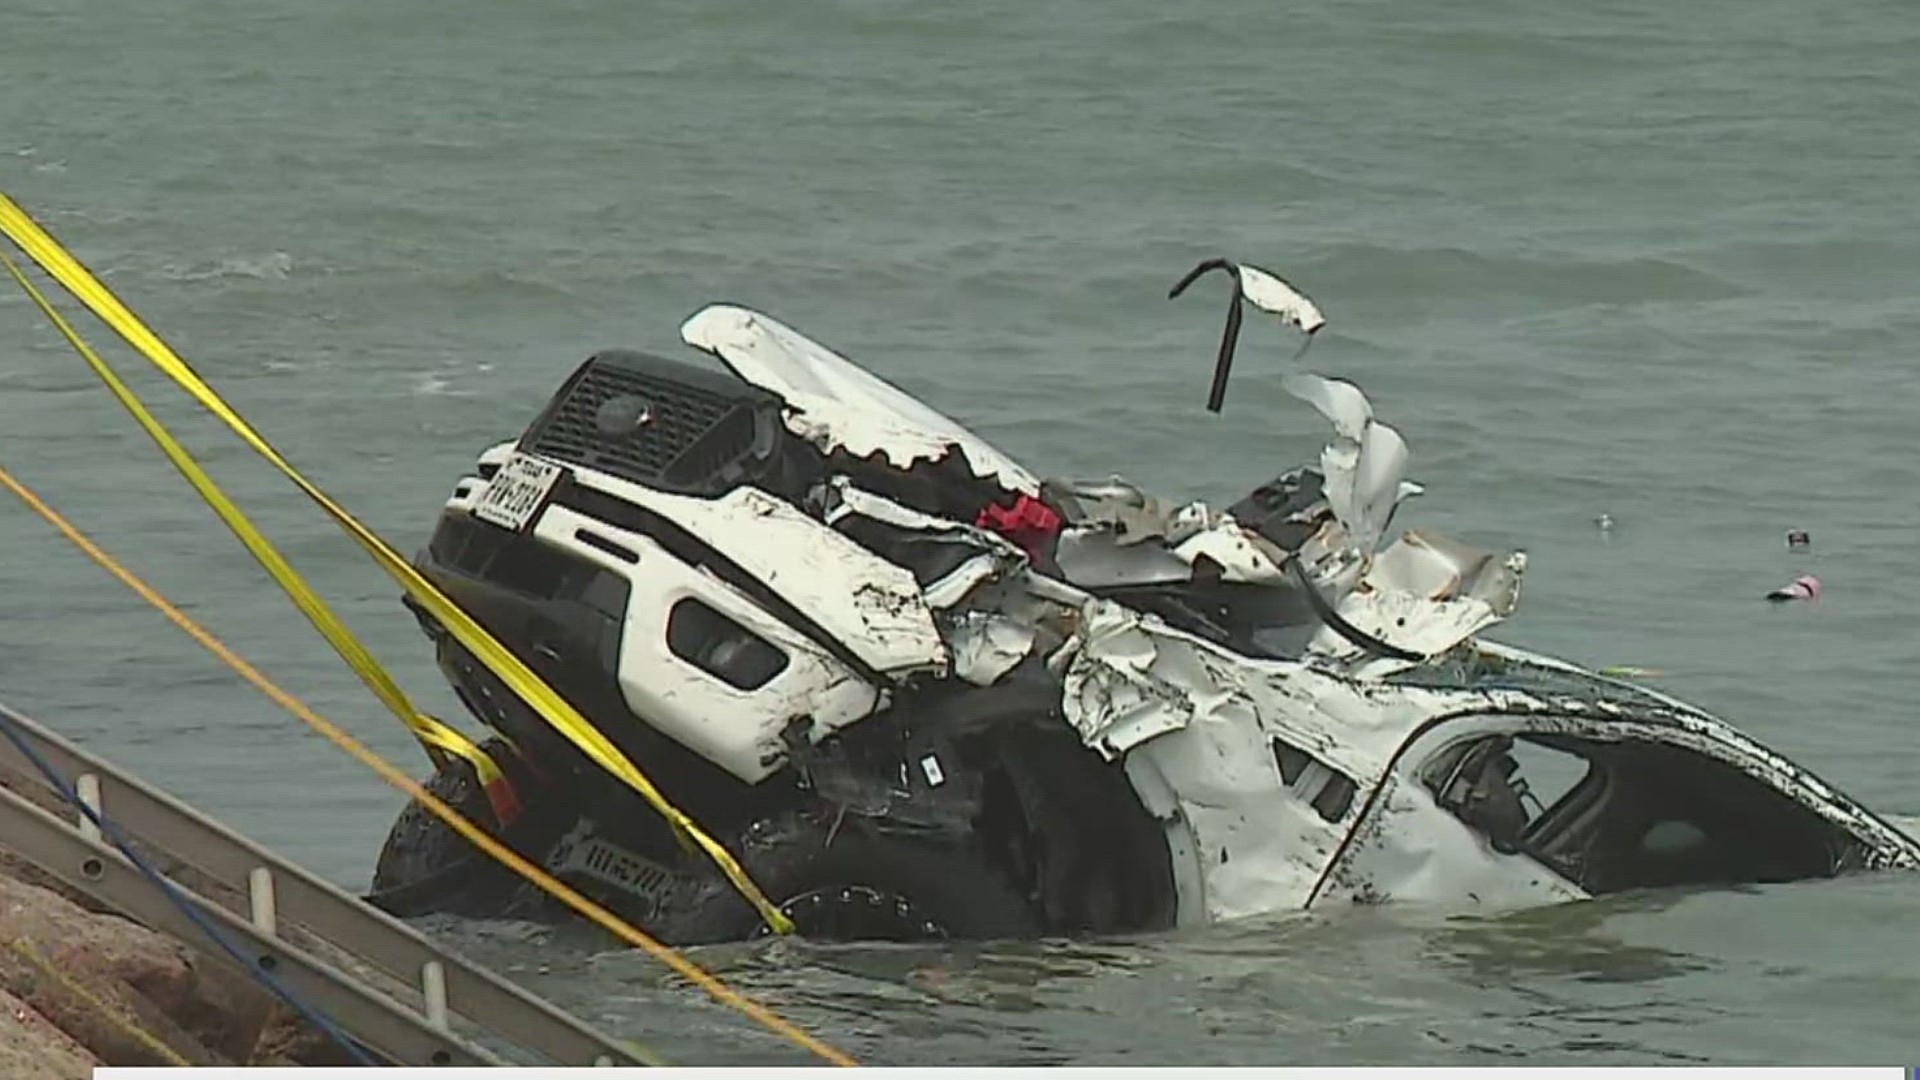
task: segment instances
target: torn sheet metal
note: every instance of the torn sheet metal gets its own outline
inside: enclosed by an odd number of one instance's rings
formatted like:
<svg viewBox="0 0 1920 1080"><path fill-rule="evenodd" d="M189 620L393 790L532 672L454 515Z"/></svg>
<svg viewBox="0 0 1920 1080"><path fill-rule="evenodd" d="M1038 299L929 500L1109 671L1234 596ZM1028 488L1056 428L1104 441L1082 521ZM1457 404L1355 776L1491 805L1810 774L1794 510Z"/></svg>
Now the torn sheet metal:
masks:
<svg viewBox="0 0 1920 1080"><path fill-rule="evenodd" d="M1335 604L1357 586L1371 566L1371 557L1351 541L1348 534L1337 520L1327 519L1317 532L1307 538L1290 557L1291 561L1297 562L1324 598Z"/></svg>
<svg viewBox="0 0 1920 1080"><path fill-rule="evenodd" d="M1223 516L1216 524L1190 536L1174 550L1174 554L1184 562L1197 568L1203 559L1218 569L1222 581L1282 586L1288 580L1281 567L1287 556L1263 537L1238 525L1232 518Z"/></svg>
<svg viewBox="0 0 1920 1080"><path fill-rule="evenodd" d="M1501 618L1486 602L1470 598L1431 602L1405 592L1355 591L1343 597L1337 609L1342 618L1360 632L1422 657L1438 656ZM1316 632L1308 648L1309 655L1328 660L1356 678L1375 679L1419 665L1423 660L1376 656L1325 625Z"/></svg>
<svg viewBox="0 0 1920 1080"><path fill-rule="evenodd" d="M1403 486L1410 452L1399 431L1376 420L1368 398L1352 383L1309 373L1294 373L1283 379L1283 388L1318 409L1335 428L1335 436L1322 451L1323 490L1334 514L1361 549L1371 554L1383 535L1393 511L1403 498L1420 490Z"/></svg>
<svg viewBox="0 0 1920 1080"><path fill-rule="evenodd" d="M1172 670L1190 653L1180 652L1163 657L1160 638L1139 613L1115 603L1094 600L1085 608L1080 636L1069 644L1063 675L1063 696L1066 716L1087 746L1112 761L1139 743L1158 735L1186 727L1198 710L1189 683Z"/></svg>
<svg viewBox="0 0 1920 1080"><path fill-rule="evenodd" d="M1117 475L1098 481L1050 481L1047 489L1069 505L1071 524L1061 532L1055 556L1063 574L1081 587L1135 586L1191 580L1204 560L1225 581L1283 585L1287 577L1280 566L1287 555L1264 537L1241 526L1231 515L1212 510L1201 500L1170 506Z"/></svg>
<svg viewBox="0 0 1920 1080"><path fill-rule="evenodd" d="M823 520L830 525L838 524L848 514L858 514L900 529L924 533L931 537L968 545L1001 556L1009 566L1024 564L1028 557L1022 549L998 533L972 525L928 514L884 496L858 487L845 475L835 475L829 479L822 506Z"/></svg>
<svg viewBox="0 0 1920 1080"><path fill-rule="evenodd" d="M1181 907L1199 909L1209 920L1224 920L1304 906L1347 830L1340 824L1324 821L1299 795L1281 784L1262 727L1248 708L1213 709L1186 727L1157 737L1136 747L1128 756L1143 758L1174 792L1179 806L1180 847L1192 849L1198 864L1200 895L1181 895Z"/></svg>
<svg viewBox="0 0 1920 1080"><path fill-rule="evenodd" d="M1360 442L1367 426L1373 422L1374 414L1370 401L1358 387L1350 382L1305 372L1294 372L1282 377L1281 387L1294 397L1311 405L1331 423L1338 438L1356 444Z"/></svg>
<svg viewBox="0 0 1920 1080"><path fill-rule="evenodd" d="M1342 618L1360 631L1421 656L1438 656L1509 616L1517 605L1527 560L1524 552L1512 552L1503 557L1453 541L1410 532L1377 557L1368 571L1334 606ZM1320 628L1309 645L1308 654L1345 665L1347 674L1372 680L1415 666L1419 661L1374 656L1328 626Z"/></svg>
<svg viewBox="0 0 1920 1080"><path fill-rule="evenodd" d="M992 685L1026 658L1033 650L1038 634L1035 626L996 612L970 610L950 619L946 632L955 676L973 684L983 686Z"/></svg>
<svg viewBox="0 0 1920 1080"><path fill-rule="evenodd" d="M1070 581L1084 588L1102 588L1174 583L1190 580L1194 574L1192 564L1160 544L1126 543L1113 530L1096 526L1063 528L1053 555L1063 575Z"/></svg>
<svg viewBox="0 0 1920 1080"><path fill-rule="evenodd" d="M1349 732L1365 729L1368 718L1349 708L1343 716L1323 710L1318 695L1339 685L1294 665L1252 661L1115 604L1092 602L1063 674L1065 714L1090 748L1110 758L1141 756L1147 773L1165 784L1154 800L1173 799L1179 812L1167 824L1196 855L1201 893L1180 898L1216 920L1304 904L1339 848L1358 812L1357 797L1384 775L1387 740L1353 742ZM1314 766L1289 779L1281 770L1275 740L1306 755ZM1344 798L1325 798L1334 785L1344 789Z"/></svg>
<svg viewBox="0 0 1920 1080"><path fill-rule="evenodd" d="M818 495L820 516L830 526L843 529L850 519L862 518L916 537L915 543L930 548L974 553L948 571L922 583L922 597L927 607L938 613L958 605L983 586L1002 579L1028 564L1028 553L999 533L951 520L930 515L854 485L848 477L835 475Z"/></svg>
<svg viewBox="0 0 1920 1080"><path fill-rule="evenodd" d="M1418 739L1486 730L1546 731L1674 746L1735 767L1871 845L1874 866L1912 866L1920 862L1914 843L1789 762L1702 712L1489 686L1442 690L1356 680L1311 669L1294 661L1251 661L1114 604L1095 603L1064 667L1065 713L1090 749L1125 762L1144 805L1168 830L1170 850L1191 861L1191 874L1180 878L1180 903L1212 920L1325 902L1431 901L1528 904L1582 898L1585 889L1525 852L1502 850L1439 804L1417 775L1441 743Z"/></svg>
<svg viewBox="0 0 1920 1080"><path fill-rule="evenodd" d="M1516 552L1504 556L1463 542L1411 529L1395 543L1378 554L1367 577L1368 586L1382 590L1407 593L1435 601L1472 597L1485 600L1504 617L1517 607L1519 595L1519 576L1524 567L1511 565Z"/></svg>
<svg viewBox="0 0 1920 1080"><path fill-rule="evenodd" d="M1156 540L1172 546L1209 522L1203 503L1172 506L1119 475L1097 480L1049 480L1045 486L1048 494L1065 506L1068 525L1074 529L1105 531L1115 543L1124 546Z"/></svg>
<svg viewBox="0 0 1920 1080"><path fill-rule="evenodd" d="M1219 710L1249 709L1269 733L1286 738L1350 775L1378 774L1406 731L1437 699L1428 692L1412 687L1384 689L1318 671L1301 662L1247 657L1114 602L1094 599L1084 608L1081 632L1064 648L1061 666L1066 717L1090 748L1112 759L1163 732L1182 729L1196 719Z"/></svg>
<svg viewBox="0 0 1920 1080"><path fill-rule="evenodd" d="M1098 527L1063 529L1054 557L1067 579L1084 588L1149 585L1188 581L1200 575L1201 568L1225 581L1284 586L1287 577L1281 567L1286 556L1263 537L1241 527L1229 517L1220 516L1214 525L1188 534L1175 548L1149 542L1124 543L1117 534Z"/></svg>
<svg viewBox="0 0 1920 1080"><path fill-rule="evenodd" d="M945 611L958 605L973 595L975 591L1002 578L1010 570L1004 560L990 553L982 553L966 561L949 573L925 586L923 596L929 608L935 611Z"/></svg>
<svg viewBox="0 0 1920 1080"><path fill-rule="evenodd" d="M1157 630L1123 607L1101 603L1088 613L1084 638L1065 673L1065 713L1090 748L1110 758L1126 755L1130 777L1152 780L1142 794L1150 811L1165 822L1179 849L1190 851L1199 871L1180 897L1183 910L1204 911L1206 919L1226 919L1303 904L1345 831L1318 819L1283 788L1254 705L1226 672L1216 670L1201 645Z"/></svg>
<svg viewBox="0 0 1920 1080"><path fill-rule="evenodd" d="M1325 317L1314 303L1301 291L1272 272L1251 264L1239 263L1233 266L1242 296L1258 308L1279 318L1308 334L1318 331L1326 322Z"/></svg>
<svg viewBox="0 0 1920 1080"><path fill-rule="evenodd" d="M1133 537L1132 542L1164 537L1166 546L1182 562L1195 567L1202 558L1219 566L1223 580L1293 588L1285 563L1296 560L1327 603L1335 606L1361 583L1400 504L1424 492L1424 486L1404 478L1409 452L1397 430L1376 421L1371 403L1354 384L1309 373L1294 373L1283 381L1289 392L1313 405L1334 427L1334 436L1322 451L1320 472L1298 468L1257 490L1228 513L1215 513L1196 501L1174 512L1116 477L1102 484L1070 487L1071 493L1091 503L1084 516L1090 529L1104 525ZM1171 575L1171 562L1143 543L1146 552L1124 562L1090 536L1076 536L1063 570L1083 584ZM1243 511L1255 527L1245 527L1234 517Z"/></svg>
<svg viewBox="0 0 1920 1080"><path fill-rule="evenodd" d="M977 476L990 477L1010 491L1038 496L1040 482L1018 463L969 430L896 387L765 314L732 305L716 304L702 309L683 323L680 335L687 344L717 357L744 380L780 395L789 405L788 428L825 451L840 447L861 458L880 452L902 470L919 460L936 461L956 448Z"/></svg>

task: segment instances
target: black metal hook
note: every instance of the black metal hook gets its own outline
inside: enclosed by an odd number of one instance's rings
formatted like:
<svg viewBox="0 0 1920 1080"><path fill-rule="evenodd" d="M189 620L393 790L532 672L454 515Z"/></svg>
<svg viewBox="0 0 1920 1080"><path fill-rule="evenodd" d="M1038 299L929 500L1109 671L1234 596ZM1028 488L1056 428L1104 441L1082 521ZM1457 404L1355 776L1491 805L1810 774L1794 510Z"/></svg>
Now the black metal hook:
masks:
<svg viewBox="0 0 1920 1080"><path fill-rule="evenodd" d="M1207 405L1208 410L1216 413L1220 412L1242 320L1243 290L1237 264L1223 258L1214 258L1202 262L1187 273L1169 292L1169 299L1177 298L1191 284L1205 273L1215 270L1226 270L1233 281L1233 291L1230 298L1226 325L1220 345Z"/></svg>

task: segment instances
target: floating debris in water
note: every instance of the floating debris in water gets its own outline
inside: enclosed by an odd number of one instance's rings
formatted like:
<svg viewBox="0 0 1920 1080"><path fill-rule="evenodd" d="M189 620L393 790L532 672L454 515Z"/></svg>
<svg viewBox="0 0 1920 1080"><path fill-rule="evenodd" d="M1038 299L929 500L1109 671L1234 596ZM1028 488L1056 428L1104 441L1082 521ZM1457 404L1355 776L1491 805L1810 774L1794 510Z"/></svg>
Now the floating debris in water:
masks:
<svg viewBox="0 0 1920 1080"><path fill-rule="evenodd" d="M1821 591L1820 581L1812 575L1801 575L1787 585L1769 592L1766 598L1776 602L1795 600L1810 600L1817 599Z"/></svg>
<svg viewBox="0 0 1920 1080"><path fill-rule="evenodd" d="M1795 528L1787 531L1786 536L1787 547L1793 550L1802 550L1810 547L1810 536L1806 530Z"/></svg>
<svg viewBox="0 0 1920 1080"><path fill-rule="evenodd" d="M1647 678L1664 676L1664 672L1658 669L1631 665L1614 665L1599 668L1597 672L1603 676L1621 678Z"/></svg>

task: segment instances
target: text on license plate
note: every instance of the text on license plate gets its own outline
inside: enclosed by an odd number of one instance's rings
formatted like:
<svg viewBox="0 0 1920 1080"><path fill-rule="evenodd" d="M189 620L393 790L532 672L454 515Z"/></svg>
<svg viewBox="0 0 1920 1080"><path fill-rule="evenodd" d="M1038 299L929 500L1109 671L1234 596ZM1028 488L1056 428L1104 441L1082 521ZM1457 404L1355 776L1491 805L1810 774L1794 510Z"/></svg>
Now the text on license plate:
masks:
<svg viewBox="0 0 1920 1080"><path fill-rule="evenodd" d="M516 532L525 530L538 512L564 471L559 465L516 453L504 462L474 504L473 513L476 517Z"/></svg>

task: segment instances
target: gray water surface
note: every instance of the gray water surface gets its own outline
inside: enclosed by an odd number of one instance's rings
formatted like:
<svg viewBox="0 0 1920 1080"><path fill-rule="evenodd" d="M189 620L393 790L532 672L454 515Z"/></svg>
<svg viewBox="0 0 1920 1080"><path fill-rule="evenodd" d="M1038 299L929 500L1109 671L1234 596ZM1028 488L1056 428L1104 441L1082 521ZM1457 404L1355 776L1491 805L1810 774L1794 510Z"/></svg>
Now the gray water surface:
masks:
<svg viewBox="0 0 1920 1080"><path fill-rule="evenodd" d="M1202 410L1225 284L1168 302L1165 290L1197 260L1224 254L1271 266L1310 292L1332 320L1304 363L1360 383L1410 442L1425 495L1401 522L1532 553L1523 609L1497 636L1588 663L1655 666L1664 687L1723 713L1882 811L1916 812L1913 435L1920 248L1920 12L1908 0L1545 4L1361 0L1336 5L823 1L809 4L398 2L0 0L0 186L22 201L317 482L404 551L422 542L451 483L479 449L518 430L581 357L605 345L676 350L679 320L714 299L752 304L847 352L1048 474L1124 475L1168 494L1226 500L1318 451L1325 425L1278 387L1294 338L1252 322L1223 416ZM953 950L744 946L705 957L739 985L871 1062L1903 1062L1915 1059L1917 883L1879 877L1740 892L1628 898L1487 921L1408 911L1313 915L1138 941ZM400 795L260 697L17 505L0 512L5 608L0 653L6 699L345 884L360 887ZM420 752L269 582L15 289L0 287L0 461L285 686L394 760L421 770ZM149 367L118 348L114 359L426 708L460 715L396 590L313 506ZM802 1061L636 955L514 927L445 929L585 1013L687 1062ZM1760 594L1807 570L1826 583L1818 605L1767 606ZM1811 554L1785 549L1788 527L1811 530Z"/></svg>

